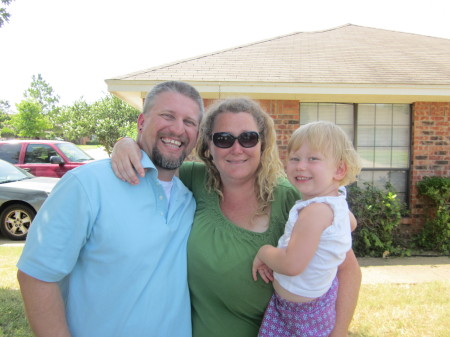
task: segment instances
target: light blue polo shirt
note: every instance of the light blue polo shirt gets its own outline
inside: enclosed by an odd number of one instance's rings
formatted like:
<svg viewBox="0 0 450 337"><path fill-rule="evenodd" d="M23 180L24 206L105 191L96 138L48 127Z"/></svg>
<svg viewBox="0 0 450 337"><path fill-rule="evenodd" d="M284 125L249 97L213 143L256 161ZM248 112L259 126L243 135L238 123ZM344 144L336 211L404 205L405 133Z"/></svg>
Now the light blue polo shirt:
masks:
<svg viewBox="0 0 450 337"><path fill-rule="evenodd" d="M142 165L148 170L139 185L133 186L120 180L113 173L109 159L92 162L70 171L64 175L38 213L32 224L23 253L18 263L18 268L25 273L43 281L60 283L66 306L66 317L73 337L149 337L154 336L191 337L191 322L189 293L187 282L187 261L186 246L195 210L195 201L190 191L175 176L169 203L157 177L157 170L147 155L143 152Z"/></svg>

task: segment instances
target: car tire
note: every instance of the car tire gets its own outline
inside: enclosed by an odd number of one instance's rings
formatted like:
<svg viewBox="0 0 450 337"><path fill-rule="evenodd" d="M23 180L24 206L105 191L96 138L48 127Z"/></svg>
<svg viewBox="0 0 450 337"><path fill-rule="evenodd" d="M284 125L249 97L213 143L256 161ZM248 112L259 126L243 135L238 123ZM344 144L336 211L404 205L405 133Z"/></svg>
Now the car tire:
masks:
<svg viewBox="0 0 450 337"><path fill-rule="evenodd" d="M8 238L12 240L25 240L30 226L32 221L35 217L36 213L34 209L28 206L21 204L14 204L5 208L1 214L0 221L0 230L3 235Z"/></svg>

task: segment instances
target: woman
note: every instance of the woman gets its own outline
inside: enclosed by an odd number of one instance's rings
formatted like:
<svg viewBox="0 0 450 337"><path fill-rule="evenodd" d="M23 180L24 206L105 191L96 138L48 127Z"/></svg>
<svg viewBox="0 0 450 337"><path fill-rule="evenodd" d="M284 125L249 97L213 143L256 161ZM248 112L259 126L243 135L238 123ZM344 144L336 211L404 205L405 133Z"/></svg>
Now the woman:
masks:
<svg viewBox="0 0 450 337"><path fill-rule="evenodd" d="M290 208L300 196L284 177L283 167L278 155L275 130L273 120L253 101L241 98L222 101L211 107L202 124L196 153L204 163L185 163L180 169L180 178L192 191L197 202L197 208L188 244L188 277L192 307L193 337L235 336L256 337L266 307L273 292L272 285L259 280L253 282L251 273L252 261L259 248L265 244L275 245L283 232ZM356 305L361 276L354 254L350 252L338 272L339 285L336 326L331 336L345 336ZM134 150L130 138L117 143L113 155L113 167L120 178L131 181L135 173L131 170L130 159L139 173L138 149ZM119 173L117 166L122 168Z"/></svg>

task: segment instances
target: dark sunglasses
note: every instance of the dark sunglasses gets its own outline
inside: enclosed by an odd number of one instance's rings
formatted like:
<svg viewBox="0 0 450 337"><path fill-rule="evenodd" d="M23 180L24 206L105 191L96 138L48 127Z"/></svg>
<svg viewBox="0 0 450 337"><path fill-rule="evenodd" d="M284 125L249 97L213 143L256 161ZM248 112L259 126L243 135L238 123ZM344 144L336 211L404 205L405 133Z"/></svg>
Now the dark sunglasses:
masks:
<svg viewBox="0 0 450 337"><path fill-rule="evenodd" d="M236 139L241 146L245 148L250 148L255 146L259 141L259 136L258 132L252 131L247 131L242 133L236 137L231 134L227 132L221 132L212 134L212 138L214 145L220 148L228 148L232 147Z"/></svg>

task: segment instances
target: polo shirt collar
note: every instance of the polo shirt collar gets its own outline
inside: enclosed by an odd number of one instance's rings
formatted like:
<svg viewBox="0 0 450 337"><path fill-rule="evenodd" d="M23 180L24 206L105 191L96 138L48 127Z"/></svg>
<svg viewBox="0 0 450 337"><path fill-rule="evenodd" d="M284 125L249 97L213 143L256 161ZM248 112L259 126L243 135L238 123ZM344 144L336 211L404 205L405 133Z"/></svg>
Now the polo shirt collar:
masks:
<svg viewBox="0 0 450 337"><path fill-rule="evenodd" d="M156 167L145 151L141 150L142 155L141 162L142 165L144 169L152 169L156 171L157 171Z"/></svg>
<svg viewBox="0 0 450 337"><path fill-rule="evenodd" d="M141 150L142 156L141 163L144 169L153 176L157 179L158 179L158 170L150 158L145 151Z"/></svg>

